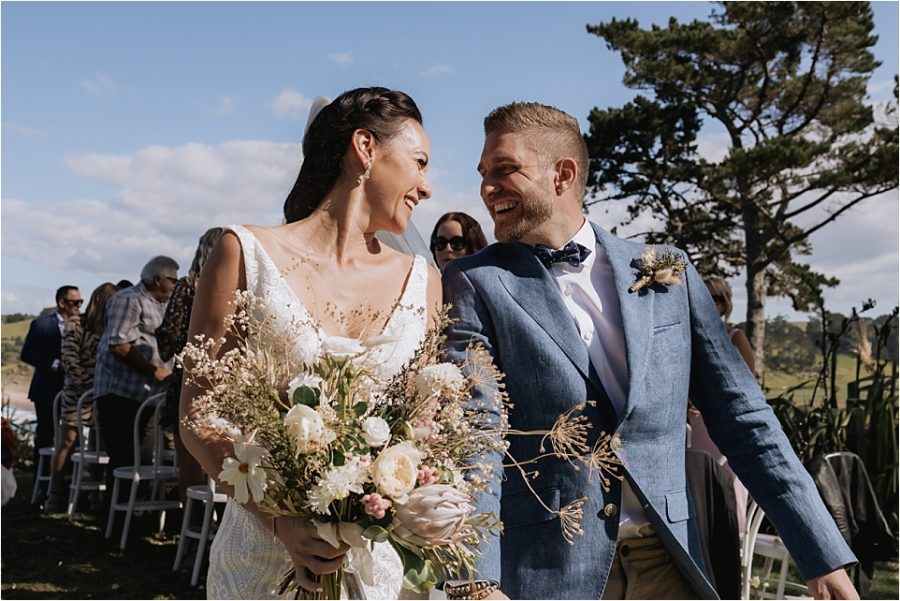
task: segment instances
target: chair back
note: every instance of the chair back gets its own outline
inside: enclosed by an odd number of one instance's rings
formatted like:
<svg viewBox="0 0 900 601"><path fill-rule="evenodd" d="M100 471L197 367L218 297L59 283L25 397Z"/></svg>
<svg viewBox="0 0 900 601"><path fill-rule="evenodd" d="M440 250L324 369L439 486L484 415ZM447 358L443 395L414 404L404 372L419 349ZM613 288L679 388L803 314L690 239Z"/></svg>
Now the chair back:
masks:
<svg viewBox="0 0 900 601"><path fill-rule="evenodd" d="M153 446L150 464L153 468L154 478L163 470L171 471L172 466L163 466L163 460L164 440L163 429L160 424L166 394L162 392L150 396L142 402L135 417L133 429L134 468L136 472L142 464L141 451L145 424L150 433Z"/></svg>

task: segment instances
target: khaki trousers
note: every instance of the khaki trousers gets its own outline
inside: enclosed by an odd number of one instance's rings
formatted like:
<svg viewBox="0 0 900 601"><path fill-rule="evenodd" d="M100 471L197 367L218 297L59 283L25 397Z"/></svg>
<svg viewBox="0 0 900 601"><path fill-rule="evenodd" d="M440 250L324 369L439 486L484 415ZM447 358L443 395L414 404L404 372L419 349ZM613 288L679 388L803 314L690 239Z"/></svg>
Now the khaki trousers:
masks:
<svg viewBox="0 0 900 601"><path fill-rule="evenodd" d="M657 536L618 541L616 551L602 599L696 599L696 593L678 569L670 555Z"/></svg>

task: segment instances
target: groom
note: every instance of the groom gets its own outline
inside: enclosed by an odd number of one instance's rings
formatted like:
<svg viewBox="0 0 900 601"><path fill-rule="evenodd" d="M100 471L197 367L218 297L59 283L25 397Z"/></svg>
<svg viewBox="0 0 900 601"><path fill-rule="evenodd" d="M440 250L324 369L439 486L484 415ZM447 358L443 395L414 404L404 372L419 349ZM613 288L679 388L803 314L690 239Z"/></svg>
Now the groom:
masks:
<svg viewBox="0 0 900 601"><path fill-rule="evenodd" d="M445 301L453 304L449 344L451 358L462 358L470 341L484 344L504 373L511 404L510 429L548 430L560 414L589 399L598 401L586 410L596 430L612 434L608 447L625 466L605 489L595 476L552 457L539 460L538 477L526 484L518 470L502 467L502 456L489 457L498 477L490 494L481 495L478 510L494 512L504 521L504 533L482 545L477 577L488 580L459 595L526 598L716 598L705 574L685 478L685 418L688 397L700 408L713 438L743 482L777 528L816 598L859 598L842 568L855 560L786 439L754 379L727 336L706 287L691 265L678 281L652 285L631 294L628 290L640 274L642 244L620 240L583 217L582 204L588 168L587 151L576 120L558 109L534 103L515 103L495 109L485 120L486 139L478 170L482 177L481 195L494 221L497 242L478 254L449 263L443 275ZM586 496L581 526L583 533L568 544L562 536L558 509ZM538 445L527 437L510 436L510 456L520 461L536 457Z"/></svg>

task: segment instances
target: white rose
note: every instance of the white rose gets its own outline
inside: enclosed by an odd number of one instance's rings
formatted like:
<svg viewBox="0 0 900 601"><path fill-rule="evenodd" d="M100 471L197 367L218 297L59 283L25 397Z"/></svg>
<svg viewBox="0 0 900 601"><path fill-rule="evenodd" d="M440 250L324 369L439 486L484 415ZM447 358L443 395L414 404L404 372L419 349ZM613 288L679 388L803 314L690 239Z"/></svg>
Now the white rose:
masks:
<svg viewBox="0 0 900 601"><path fill-rule="evenodd" d="M350 358L359 354L365 350L362 344L359 340L337 336L330 336L323 341L321 347L322 352L329 357L337 360Z"/></svg>
<svg viewBox="0 0 900 601"><path fill-rule="evenodd" d="M310 448L326 439L326 430L323 420L316 410L306 405L299 404L293 406L286 415L284 421L290 435L295 438L299 452L307 452Z"/></svg>
<svg viewBox="0 0 900 601"><path fill-rule="evenodd" d="M465 380L463 375L459 368L454 364L450 363L440 363L427 366L418 373L415 380L415 386L417 392L421 398L425 398L443 391L447 391L451 392L457 390L463 386Z"/></svg>
<svg viewBox="0 0 900 601"><path fill-rule="evenodd" d="M398 501L405 501L407 495L414 487L417 481L418 465L422 458L422 454L411 443L405 442L389 447L381 452L372 464L372 478L380 494Z"/></svg>
<svg viewBox="0 0 900 601"><path fill-rule="evenodd" d="M390 425L383 419L376 416L372 416L365 419L363 423L363 437L367 443L372 447L380 447L387 443L390 437Z"/></svg>

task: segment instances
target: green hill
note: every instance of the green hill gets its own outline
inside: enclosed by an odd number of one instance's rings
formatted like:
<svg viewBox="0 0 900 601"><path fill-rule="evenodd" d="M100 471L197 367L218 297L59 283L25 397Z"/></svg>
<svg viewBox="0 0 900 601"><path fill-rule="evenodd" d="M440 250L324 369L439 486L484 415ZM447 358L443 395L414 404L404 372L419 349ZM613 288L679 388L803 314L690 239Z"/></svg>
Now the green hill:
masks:
<svg viewBox="0 0 900 601"><path fill-rule="evenodd" d="M31 320L22 321L0 324L0 331L2 342L2 355L0 359L2 363L2 381L4 389L10 388L19 389L26 389L31 378L33 368L20 360L20 354Z"/></svg>

